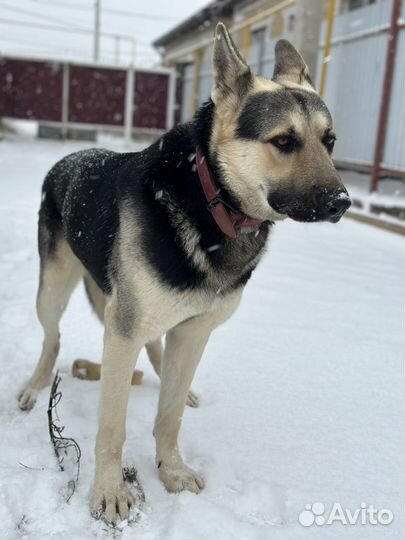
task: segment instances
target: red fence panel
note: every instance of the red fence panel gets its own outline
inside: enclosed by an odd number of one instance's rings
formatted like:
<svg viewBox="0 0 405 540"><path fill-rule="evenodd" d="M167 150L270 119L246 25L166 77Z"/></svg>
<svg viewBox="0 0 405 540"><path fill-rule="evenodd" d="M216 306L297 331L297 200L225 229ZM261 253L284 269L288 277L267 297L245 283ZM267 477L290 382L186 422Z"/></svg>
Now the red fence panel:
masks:
<svg viewBox="0 0 405 540"><path fill-rule="evenodd" d="M42 60L4 58L0 57L0 116L59 123L66 125L75 124L123 127L126 125L126 108L127 70L95 65L67 64ZM135 81L132 99L133 109L132 128L165 130L169 120L168 101L170 90L170 73L150 70L134 70Z"/></svg>
<svg viewBox="0 0 405 540"><path fill-rule="evenodd" d="M62 90L63 68L60 63L10 59L0 58L0 115L14 118L51 121L61 121L62 115Z"/></svg>
<svg viewBox="0 0 405 540"><path fill-rule="evenodd" d="M143 128L166 129L167 121L167 109L169 86L169 75L165 73L142 72L137 70L135 74L134 108L133 125L136 128Z"/></svg>
<svg viewBox="0 0 405 540"><path fill-rule="evenodd" d="M69 112L68 116L69 122L84 123L103 125L124 126L126 81L126 71L105 68L71 65L69 68L70 72L69 83Z"/></svg>

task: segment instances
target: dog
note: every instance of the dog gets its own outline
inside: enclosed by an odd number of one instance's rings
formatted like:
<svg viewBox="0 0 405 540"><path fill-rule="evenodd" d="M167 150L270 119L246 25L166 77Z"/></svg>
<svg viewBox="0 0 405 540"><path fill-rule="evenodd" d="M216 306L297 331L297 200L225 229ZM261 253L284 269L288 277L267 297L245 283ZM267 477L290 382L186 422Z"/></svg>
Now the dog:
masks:
<svg viewBox="0 0 405 540"><path fill-rule="evenodd" d="M212 331L230 317L238 307L245 286L264 253L267 239L275 222L287 218L303 222L338 221L350 205L349 196L333 164L331 156L336 138L330 113L314 87L303 58L287 40L279 40L275 48L275 69L271 80L255 75L240 55L225 25L218 23L213 46L213 87L210 100L198 110L192 122L176 127L142 152L121 154L102 149L84 150L65 157L50 170L43 183L38 232L40 271L37 311L45 336L39 363L18 401L22 410L33 407L37 392L48 383L59 349L59 322L73 290L82 278L92 305L105 326L102 368L99 424L95 450L96 466L91 506L93 515L113 524L120 518L127 519L135 499L123 481L121 461L130 384L138 354L145 345L161 381L158 409L154 427L157 473L169 493L185 490L197 493L204 488L203 478L184 463L178 445L179 430L192 379ZM160 339L166 335L164 350Z"/></svg>

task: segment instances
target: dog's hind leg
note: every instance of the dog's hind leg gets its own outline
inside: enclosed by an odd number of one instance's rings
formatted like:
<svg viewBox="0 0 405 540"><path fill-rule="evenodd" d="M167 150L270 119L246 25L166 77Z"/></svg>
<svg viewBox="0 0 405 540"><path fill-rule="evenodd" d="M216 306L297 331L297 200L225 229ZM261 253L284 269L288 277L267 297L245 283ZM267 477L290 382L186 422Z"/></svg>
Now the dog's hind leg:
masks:
<svg viewBox="0 0 405 540"><path fill-rule="evenodd" d="M103 292L88 272L83 279L86 294L94 312L102 324L104 324L104 314L106 303L106 298ZM101 376L101 364L82 359L77 359L73 362L72 369L72 376L84 380L88 380L92 381L99 380Z"/></svg>
<svg viewBox="0 0 405 540"><path fill-rule="evenodd" d="M76 359L72 366L72 375L78 379L94 381L101 379L101 364L84 359ZM146 344L146 348L149 359L156 373L160 379L161 366L163 354L163 346L161 338L158 339ZM143 380L143 372L139 370L134 370L131 381L131 385L141 385ZM187 397L187 405L194 408L199 406L199 398L190 390ZM90 301L97 314L95 306L94 300ZM89 295L89 290L86 284L87 295Z"/></svg>
<svg viewBox="0 0 405 540"><path fill-rule="evenodd" d="M84 270L80 262L72 252L66 240L59 236L51 253L41 252L41 267L39 288L37 298L37 314L44 331L44 339L41 356L33 374L25 388L20 394L18 399L20 409L29 410L34 406L38 391L48 384L59 350L59 322L70 298L71 294L81 278ZM39 234L49 234L49 231L43 231Z"/></svg>
<svg viewBox="0 0 405 540"><path fill-rule="evenodd" d="M149 359L156 373L160 377L161 371L161 367L163 356L164 351L162 342L161 338L158 339L146 344L146 348ZM191 407L195 408L199 406L199 398L190 390L188 393L186 404Z"/></svg>
<svg viewBox="0 0 405 540"><path fill-rule="evenodd" d="M100 380L101 376L101 364L97 363L84 359L78 359L73 362L72 368L72 376L82 380L86 380L93 381ZM141 385L143 378L143 372L139 370L134 370L131 381L131 385Z"/></svg>
<svg viewBox="0 0 405 540"><path fill-rule="evenodd" d="M86 274L83 279L86 293L92 307L100 322L104 324L104 313L107 299L90 274ZM94 381L101 379L101 364L84 359L77 359L73 362L72 369L72 376L84 380ZM134 370L131 382L132 385L141 385L143 378L143 372L139 370Z"/></svg>
<svg viewBox="0 0 405 540"><path fill-rule="evenodd" d="M90 275L86 274L83 279L87 296L92 307L99 320L104 324L104 315L106 303L106 298L102 291ZM72 375L80 379L94 381L101 379L101 364L84 359L76 359L72 366ZM146 350L150 361L157 375L160 379L161 366L163 354L163 346L161 338L146 344ZM143 372L139 370L134 370L131 381L131 385L141 385L143 378ZM192 407L197 407L199 403L198 397L190 390L187 399L187 404Z"/></svg>

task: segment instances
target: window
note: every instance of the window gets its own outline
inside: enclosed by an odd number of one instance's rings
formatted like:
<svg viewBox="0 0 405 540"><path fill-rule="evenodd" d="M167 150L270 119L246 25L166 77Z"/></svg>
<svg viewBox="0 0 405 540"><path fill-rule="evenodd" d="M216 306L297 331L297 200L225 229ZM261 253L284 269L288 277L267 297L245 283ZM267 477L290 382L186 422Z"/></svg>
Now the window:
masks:
<svg viewBox="0 0 405 540"><path fill-rule="evenodd" d="M250 61L253 66L258 74L262 74L264 61L265 47L265 36L266 32L265 28L261 28L252 32L251 43L251 52Z"/></svg>
<svg viewBox="0 0 405 540"><path fill-rule="evenodd" d="M296 18L295 14L290 14L288 18L288 22L287 29L288 27L288 32L291 33L294 31Z"/></svg>
<svg viewBox="0 0 405 540"><path fill-rule="evenodd" d="M348 0L348 10L351 11L361 8L374 3L377 1L375 0Z"/></svg>

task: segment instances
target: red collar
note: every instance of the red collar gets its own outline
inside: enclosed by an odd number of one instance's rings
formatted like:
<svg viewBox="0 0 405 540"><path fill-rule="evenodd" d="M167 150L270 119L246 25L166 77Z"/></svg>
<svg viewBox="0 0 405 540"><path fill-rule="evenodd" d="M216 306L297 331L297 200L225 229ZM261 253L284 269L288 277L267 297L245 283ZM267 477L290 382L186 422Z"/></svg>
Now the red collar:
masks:
<svg viewBox="0 0 405 540"><path fill-rule="evenodd" d="M230 238L235 239L240 231L245 228L254 229L258 230L264 220L254 219L236 211L223 201L220 196L220 191L214 183L210 170L200 147L196 146L196 161L198 173L202 188L208 203L207 208L211 213L213 218L220 229ZM230 209L226 210L225 204Z"/></svg>

